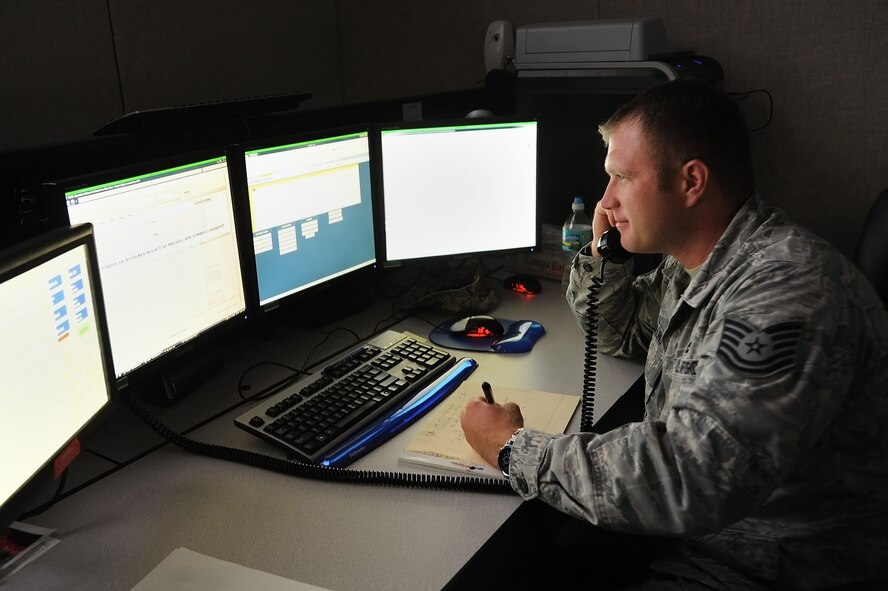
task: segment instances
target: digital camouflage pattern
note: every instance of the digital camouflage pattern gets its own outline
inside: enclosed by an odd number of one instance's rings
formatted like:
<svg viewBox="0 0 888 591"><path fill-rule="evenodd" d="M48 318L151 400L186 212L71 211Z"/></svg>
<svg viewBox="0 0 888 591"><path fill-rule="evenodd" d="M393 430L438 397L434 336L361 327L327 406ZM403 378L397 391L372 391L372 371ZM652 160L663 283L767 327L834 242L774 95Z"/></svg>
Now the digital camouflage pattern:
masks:
<svg viewBox="0 0 888 591"><path fill-rule="evenodd" d="M865 278L838 252L753 196L742 208L704 264L692 276L671 256L649 274L632 278L630 265L605 264L599 307L599 351L617 356L647 355L645 419L604 434L549 435L524 429L514 445L510 468L512 486L526 499L539 498L563 511L610 530L677 537L683 550L786 588L818 589L881 574L888 568L888 312ZM567 298L582 327L590 278L600 273L600 259L581 254L574 260Z"/></svg>

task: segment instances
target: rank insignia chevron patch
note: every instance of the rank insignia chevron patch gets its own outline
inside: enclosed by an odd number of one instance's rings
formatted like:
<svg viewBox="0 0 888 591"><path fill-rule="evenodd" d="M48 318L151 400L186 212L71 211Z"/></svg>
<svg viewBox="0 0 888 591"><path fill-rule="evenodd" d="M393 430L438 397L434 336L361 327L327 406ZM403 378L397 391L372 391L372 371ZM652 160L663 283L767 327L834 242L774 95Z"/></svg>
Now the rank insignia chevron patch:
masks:
<svg viewBox="0 0 888 591"><path fill-rule="evenodd" d="M799 320L779 323L760 330L743 321L726 318L723 334L718 349L718 356L727 364L740 373L752 377L762 377L793 366L802 330L802 324Z"/></svg>

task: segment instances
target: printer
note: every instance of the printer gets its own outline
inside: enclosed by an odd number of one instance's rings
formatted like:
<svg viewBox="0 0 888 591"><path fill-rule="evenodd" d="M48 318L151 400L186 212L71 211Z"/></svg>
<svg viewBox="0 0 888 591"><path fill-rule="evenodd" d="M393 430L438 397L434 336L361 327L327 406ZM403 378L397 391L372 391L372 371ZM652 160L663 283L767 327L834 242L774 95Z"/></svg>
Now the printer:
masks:
<svg viewBox="0 0 888 591"><path fill-rule="evenodd" d="M646 18L635 20L611 20L564 22L524 25L516 30L514 63L516 71L539 70L595 69L614 67L653 67L662 70L660 62L650 60L651 56L662 55L668 52L666 33L662 20L658 18ZM675 77L674 72L663 69L664 74L670 79Z"/></svg>
<svg viewBox="0 0 888 591"><path fill-rule="evenodd" d="M664 81L686 76L700 77L715 82L721 82L722 70L712 58L696 55L691 51L671 51L668 45L666 31L662 20L656 16L632 20L600 20L530 24L519 27L515 32L513 64L518 77L599 76L635 77L645 76Z"/></svg>

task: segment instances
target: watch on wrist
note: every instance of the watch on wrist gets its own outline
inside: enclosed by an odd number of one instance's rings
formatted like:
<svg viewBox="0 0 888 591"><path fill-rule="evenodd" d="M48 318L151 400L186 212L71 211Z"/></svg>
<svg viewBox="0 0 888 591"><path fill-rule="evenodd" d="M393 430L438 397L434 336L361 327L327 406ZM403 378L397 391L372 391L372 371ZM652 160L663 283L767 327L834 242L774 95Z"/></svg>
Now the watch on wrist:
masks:
<svg viewBox="0 0 888 591"><path fill-rule="evenodd" d="M518 435L524 428L518 428L500 449L498 456L498 466L504 476L508 481L510 478L509 469L512 449L515 441Z"/></svg>

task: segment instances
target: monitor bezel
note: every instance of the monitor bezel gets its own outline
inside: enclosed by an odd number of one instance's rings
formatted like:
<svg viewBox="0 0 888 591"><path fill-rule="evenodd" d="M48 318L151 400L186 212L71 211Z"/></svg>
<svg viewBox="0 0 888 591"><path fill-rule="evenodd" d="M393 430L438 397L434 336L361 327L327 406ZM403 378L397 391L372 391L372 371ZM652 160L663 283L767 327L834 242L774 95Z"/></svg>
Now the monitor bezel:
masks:
<svg viewBox="0 0 888 591"><path fill-rule="evenodd" d="M94 186L117 182L144 175L224 157L226 161L234 230L240 268L240 284L244 299L243 310L210 326L188 339L166 350L116 378L118 389L134 387L141 391L145 397L166 403L171 402L167 390L170 379L169 374L173 374L184 364L191 363L196 358L225 344L232 334L236 334L249 323L250 300L248 288L244 278L245 248L243 212L236 194L232 166L233 156L231 146L226 144L195 150L164 154L140 159L118 167L95 170L74 176L44 183L54 212L53 221L58 225L71 224L66 201L66 193Z"/></svg>
<svg viewBox="0 0 888 591"><path fill-rule="evenodd" d="M70 226L53 229L5 249L0 257L0 283L21 275L63 254L82 246L86 247L91 294L95 311L95 319L99 338L107 398L104 404L57 450L44 463L12 496L0 505L0 532L27 511L34 508L34 503L44 498L56 477L56 460L74 440L87 435L107 418L114 403L119 399L114 370L108 330L104 310L104 301L93 234L92 224L78 224Z"/></svg>
<svg viewBox="0 0 888 591"><path fill-rule="evenodd" d="M541 247L541 233L539 191L539 174L535 174L535 202L534 245L530 246L504 248L495 250L467 252L429 256L389 258L386 240L386 199L384 187L384 158L382 144L382 133L391 130L396 131L429 128L497 126L502 125L531 123L535 125L537 149L535 155L535 166L539 167L539 122L537 118L525 116L492 116L473 118L455 118L383 123L374 126L374 136L373 157L376 163L376 185L374 189L379 211L377 218L377 257L382 268L392 268L428 262L461 260L482 257L537 252Z"/></svg>
<svg viewBox="0 0 888 591"><path fill-rule="evenodd" d="M245 266L243 266L245 283L248 289L250 314L262 325L264 320L277 314L304 316L300 306L310 302L315 306L323 306L330 303L322 299L327 295L340 292L344 287L358 284L367 285L374 283L380 264L378 249L378 229L379 209L376 194L374 151L374 134L372 126L365 124L336 127L329 127L297 131L244 141L232 147L236 154L233 158L237 184L236 191L244 216ZM253 240L251 207L246 169L246 153L255 151L282 148L292 145L328 140L366 133L368 144L368 159L371 196L372 226L374 237L374 261L345 273L262 304L259 295L259 281ZM313 319L306 317L301 319L315 325L324 313Z"/></svg>

